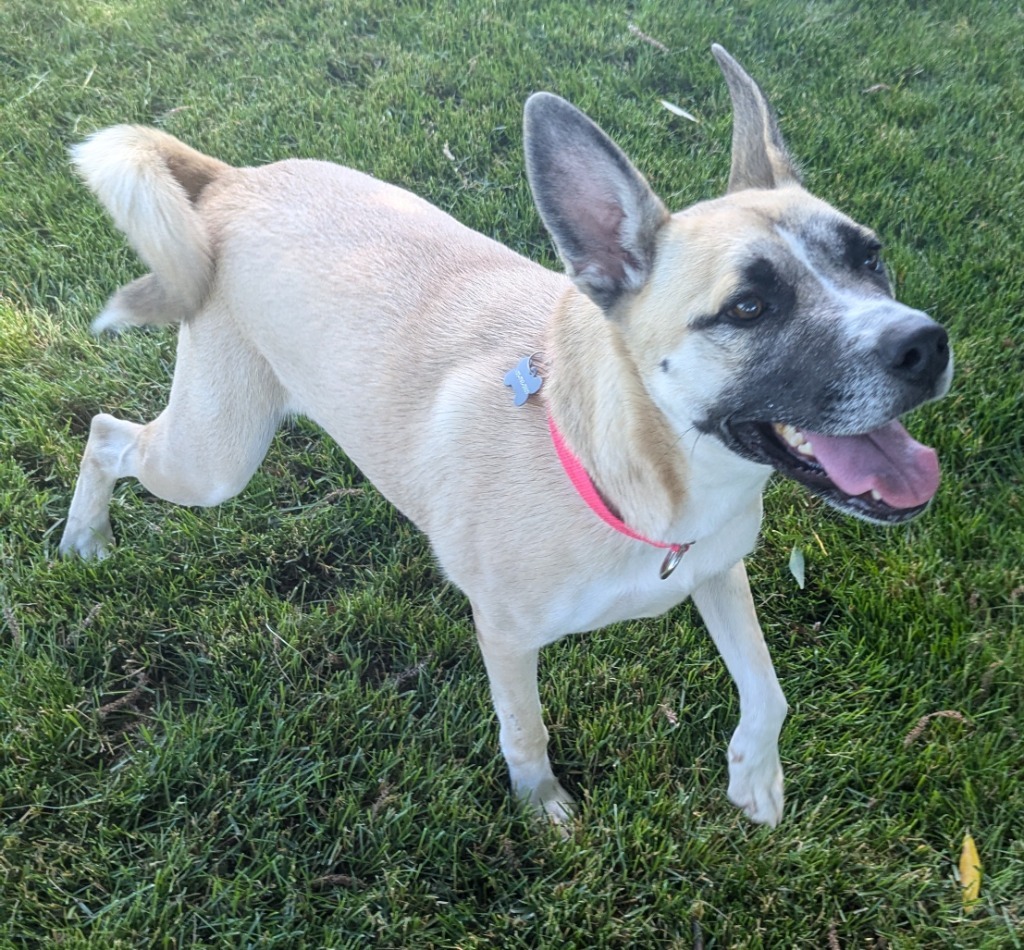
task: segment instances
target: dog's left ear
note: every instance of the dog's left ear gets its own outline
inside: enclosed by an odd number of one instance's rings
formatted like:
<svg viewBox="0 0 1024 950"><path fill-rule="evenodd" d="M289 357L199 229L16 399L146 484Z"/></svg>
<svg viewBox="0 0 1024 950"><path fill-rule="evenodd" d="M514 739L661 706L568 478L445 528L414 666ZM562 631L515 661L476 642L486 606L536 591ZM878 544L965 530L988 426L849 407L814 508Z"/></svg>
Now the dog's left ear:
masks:
<svg viewBox="0 0 1024 950"><path fill-rule="evenodd" d="M727 81L733 106L732 164L728 188L729 193L749 188L772 189L787 184L800 184L800 175L786 148L770 105L758 85L723 47L713 43L712 51Z"/></svg>
<svg viewBox="0 0 1024 950"><path fill-rule="evenodd" d="M538 210L553 239L571 279L608 314L625 294L639 290L648 279L653 263L657 233L669 217L666 208L622 152L595 123L568 102L550 93L536 93L527 101L524 114L524 145L527 175Z"/></svg>

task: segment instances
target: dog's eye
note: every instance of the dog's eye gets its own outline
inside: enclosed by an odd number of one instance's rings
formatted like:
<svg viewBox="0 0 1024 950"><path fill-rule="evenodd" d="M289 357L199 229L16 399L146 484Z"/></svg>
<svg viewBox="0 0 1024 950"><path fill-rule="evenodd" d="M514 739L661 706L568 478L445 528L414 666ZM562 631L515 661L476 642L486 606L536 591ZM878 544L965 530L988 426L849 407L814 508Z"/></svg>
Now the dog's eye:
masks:
<svg viewBox="0 0 1024 950"><path fill-rule="evenodd" d="M884 266L881 257L881 248L878 246L867 248L862 265L866 269L875 273L881 272Z"/></svg>
<svg viewBox="0 0 1024 950"><path fill-rule="evenodd" d="M759 297L753 295L742 299L733 304L726 312L729 317L737 321L746 322L757 320L765 311L766 307L764 301Z"/></svg>

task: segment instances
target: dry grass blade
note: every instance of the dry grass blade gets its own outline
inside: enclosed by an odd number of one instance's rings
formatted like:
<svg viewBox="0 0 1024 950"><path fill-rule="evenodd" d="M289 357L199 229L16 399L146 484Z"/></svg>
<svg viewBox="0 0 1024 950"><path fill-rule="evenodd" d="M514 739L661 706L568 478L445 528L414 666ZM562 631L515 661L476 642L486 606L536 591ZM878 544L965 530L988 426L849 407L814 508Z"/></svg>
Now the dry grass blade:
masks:
<svg viewBox="0 0 1024 950"><path fill-rule="evenodd" d="M663 43L639 29L636 25L631 23L628 27L630 33L642 41L664 53L670 52L669 47Z"/></svg>
<svg viewBox="0 0 1024 950"><path fill-rule="evenodd" d="M937 718L946 718L953 719L960 722L969 723L969 719L957 710L940 710L921 717L912 729L908 732L903 741L904 747L908 747L919 738L928 726L931 721Z"/></svg>

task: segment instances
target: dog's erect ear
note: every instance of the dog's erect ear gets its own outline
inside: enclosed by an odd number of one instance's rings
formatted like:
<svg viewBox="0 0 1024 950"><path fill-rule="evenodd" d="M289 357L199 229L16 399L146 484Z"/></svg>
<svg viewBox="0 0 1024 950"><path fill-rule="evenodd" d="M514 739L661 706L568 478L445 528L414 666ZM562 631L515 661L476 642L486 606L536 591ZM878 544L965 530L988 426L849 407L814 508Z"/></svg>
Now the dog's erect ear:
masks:
<svg viewBox="0 0 1024 950"><path fill-rule="evenodd" d="M538 210L553 239L568 272L574 283L608 314L623 295L640 289L648 278L653 262L657 232L669 217L667 210L624 154L590 118L564 100L549 93L535 93L526 103L524 117L524 145L528 178Z"/></svg>
<svg viewBox="0 0 1024 950"><path fill-rule="evenodd" d="M771 189L786 184L799 184L800 176L785 147L774 115L761 89L724 48L714 43L712 51L726 79L732 100L733 118L732 161L728 193L750 188Z"/></svg>

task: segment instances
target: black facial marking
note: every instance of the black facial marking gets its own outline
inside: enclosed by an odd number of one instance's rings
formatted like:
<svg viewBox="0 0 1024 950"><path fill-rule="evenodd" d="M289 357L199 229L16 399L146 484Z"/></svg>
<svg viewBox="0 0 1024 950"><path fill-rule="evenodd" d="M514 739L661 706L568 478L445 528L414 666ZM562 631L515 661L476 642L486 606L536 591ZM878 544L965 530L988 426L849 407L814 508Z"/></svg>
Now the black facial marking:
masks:
<svg viewBox="0 0 1024 950"><path fill-rule="evenodd" d="M813 270L818 270L827 275L835 268L858 280L866 281L865 287L873 285L891 297L891 292L885 267L880 256L883 244L870 229L842 217L824 213L806 217L795 215L778 221L778 226L791 235L806 248L811 259Z"/></svg>
<svg viewBox="0 0 1024 950"><path fill-rule="evenodd" d="M747 308L748 301L755 300L762 302L764 306L759 318L783 317L789 314L795 305L796 297L795 289L782 275L774 263L766 257L757 257L750 261L741 269L735 292L729 298L721 313L728 318L737 307L741 313ZM753 321L733 318L732 322L749 323Z"/></svg>
<svg viewBox="0 0 1024 950"><path fill-rule="evenodd" d="M741 281L752 289L767 291L778 287L780 280L779 275L776 267L772 261L763 257L754 259L744 266L741 272Z"/></svg>
<svg viewBox="0 0 1024 950"><path fill-rule="evenodd" d="M849 386L849 378L858 378L856 360L852 359L848 345L836 326L802 318L797 311L793 319L776 318L770 315L762 319L760 331L751 332L734 345L742 346L733 383L709 409L701 431L718 431L728 419L737 422L779 421L814 430L841 434L848 425L849 405L859 397L859 388Z"/></svg>
<svg viewBox="0 0 1024 950"><path fill-rule="evenodd" d="M841 221L833 225L841 246L847 250L847 256L853 261L857 250L862 249L872 240L869 235L859 228L844 221Z"/></svg>
<svg viewBox="0 0 1024 950"><path fill-rule="evenodd" d="M732 291L716 312L704 314L693 319L690 324L691 330L708 331L729 327L779 326L793 312L797 301L796 288L786 279L773 261L763 256L756 256L740 269ZM760 306L752 307L756 302Z"/></svg>
<svg viewBox="0 0 1024 950"><path fill-rule="evenodd" d="M844 249L847 262L852 268L859 268L872 252L880 251L881 247L880 242L858 230L844 224L839 226L839 234L841 245Z"/></svg>

